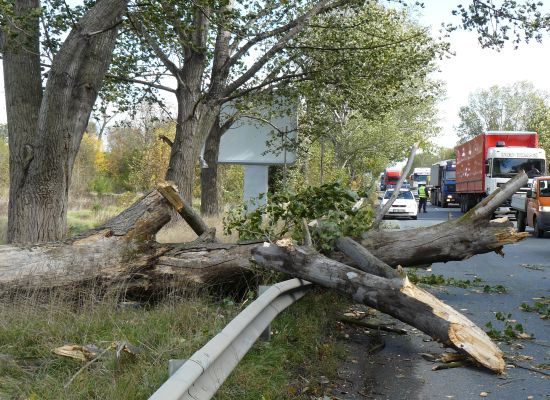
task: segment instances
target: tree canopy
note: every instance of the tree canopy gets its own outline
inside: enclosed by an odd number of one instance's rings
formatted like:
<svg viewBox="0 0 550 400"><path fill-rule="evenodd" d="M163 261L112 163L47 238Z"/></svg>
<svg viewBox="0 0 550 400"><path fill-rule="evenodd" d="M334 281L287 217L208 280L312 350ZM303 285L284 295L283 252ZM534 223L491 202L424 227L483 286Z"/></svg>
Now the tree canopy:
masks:
<svg viewBox="0 0 550 400"><path fill-rule="evenodd" d="M511 85L503 86L493 86L487 89L481 89L469 95L468 105L461 107L459 113L460 123L456 130L461 141L466 141L482 132L494 130L537 130L537 123L547 108L547 94L537 89L530 82L518 82Z"/></svg>

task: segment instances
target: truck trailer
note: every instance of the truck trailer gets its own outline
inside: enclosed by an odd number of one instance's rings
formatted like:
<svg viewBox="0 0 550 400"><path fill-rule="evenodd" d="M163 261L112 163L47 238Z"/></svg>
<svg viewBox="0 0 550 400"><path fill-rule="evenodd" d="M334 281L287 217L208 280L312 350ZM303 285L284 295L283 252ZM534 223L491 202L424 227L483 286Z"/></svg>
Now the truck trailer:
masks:
<svg viewBox="0 0 550 400"><path fill-rule="evenodd" d="M505 183L520 171L537 171L543 175L546 170L546 158L544 150L538 147L538 136L536 132L516 131L490 131L481 134L466 142L456 147L456 188L462 212L466 212ZM503 206L497 211L507 213L511 211L508 203ZM520 189L525 193L530 187ZM529 179L529 186L533 180Z"/></svg>
<svg viewBox="0 0 550 400"><path fill-rule="evenodd" d="M436 206L446 208L452 203L458 203L458 197L456 191L456 161L453 159L436 162L431 166L430 177L431 184L432 184L430 196L431 203Z"/></svg>

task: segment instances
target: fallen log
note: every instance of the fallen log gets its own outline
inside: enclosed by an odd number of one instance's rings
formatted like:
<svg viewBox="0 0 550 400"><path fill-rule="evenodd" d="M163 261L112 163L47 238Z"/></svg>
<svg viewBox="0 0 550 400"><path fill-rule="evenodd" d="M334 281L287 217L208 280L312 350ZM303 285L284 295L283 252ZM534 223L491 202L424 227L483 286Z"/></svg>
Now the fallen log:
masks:
<svg viewBox="0 0 550 400"><path fill-rule="evenodd" d="M375 256L391 266L414 266L440 262L464 260L478 254L493 252L501 253L504 245L519 242L530 235L524 232L517 232L512 223L505 218L491 220L492 215L499 206L527 183L528 178L525 172L520 172L504 186L498 189L463 216L455 220L428 227L406 230L367 231L363 238L356 239Z"/></svg>
<svg viewBox="0 0 550 400"><path fill-rule="evenodd" d="M505 365L502 352L481 329L463 315L422 289L410 283L407 277L389 279L364 272L326 257L307 247L280 247L273 244L266 243L253 249L252 253L255 262L264 267L277 270L318 284L322 286L332 288L352 296L354 300L375 308L415 327L428 334L443 344L469 355L481 365L499 374L504 371Z"/></svg>
<svg viewBox="0 0 550 400"><path fill-rule="evenodd" d="M99 227L64 242L46 243L28 246L0 245L0 292L11 293L24 289L75 287L93 282L97 289L120 286L129 294L144 294L188 285L192 283L214 285L223 282L235 284L251 277L250 250L255 245L216 244L203 241L182 245L159 244L154 239L156 233L171 219L172 206L159 191L153 190L120 214ZM193 224L197 234L202 234L202 238L210 239L213 232L201 221ZM162 185L162 193L175 193L175 188ZM186 208L181 210L183 218L190 214ZM200 218L195 214L192 218Z"/></svg>
<svg viewBox="0 0 550 400"><path fill-rule="evenodd" d="M6 245L0 246L0 290L34 286L53 287L72 286L95 279L105 286L122 282L132 282L128 287L141 291L156 290L164 285L183 285L186 279L190 282L211 284L220 283L234 275L232 283L251 273L249 258L253 245L204 245L214 237L214 231L208 228L196 213L179 199L174 188L168 185L163 185L142 198L129 208L100 227L64 242L26 246ZM515 178L460 219L431 227L404 231L370 231L360 242L371 254L371 262L380 266L367 272L389 278L395 273L386 266L409 266L444 261L465 259L475 254L501 250L503 245L520 241L529 234L516 232L509 223L502 221L490 221L490 216L504 199L524 184L524 174ZM173 204L199 236L200 242L185 246L155 243L154 236L171 217ZM341 238L336 243L340 251L344 242L353 245L350 239ZM354 257L348 252L348 257Z"/></svg>

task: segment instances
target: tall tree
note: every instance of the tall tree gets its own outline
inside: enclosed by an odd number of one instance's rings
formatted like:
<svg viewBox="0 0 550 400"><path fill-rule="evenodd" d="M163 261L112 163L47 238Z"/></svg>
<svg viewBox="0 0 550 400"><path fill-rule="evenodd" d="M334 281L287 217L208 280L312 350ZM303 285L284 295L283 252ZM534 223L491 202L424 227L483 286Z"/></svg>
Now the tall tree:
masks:
<svg viewBox="0 0 550 400"><path fill-rule="evenodd" d="M241 5L232 0L203 0L191 2L184 7L178 0L152 1L143 4L131 15L130 20L134 35L127 35L125 41L139 47L130 54L121 48L121 59L127 62L114 64L120 67L118 72L127 74L124 80L137 82L136 77L127 67L134 64L139 71L145 64L149 66L148 77L142 81L149 90L164 90L175 96L177 102L176 135L171 151L170 163L166 177L176 183L185 200L191 201L195 167L206 138L213 126L223 104L251 92L276 84L281 85L303 77L302 73L295 71L285 56L289 43L304 29L314 16L351 4L360 4L361 0L302 0L291 2L280 0L250 0ZM161 79L167 75L174 79L175 90L163 85Z"/></svg>
<svg viewBox="0 0 550 400"><path fill-rule="evenodd" d="M537 118L546 107L546 94L536 89L530 82L519 82L512 85L504 86L493 86L488 89L481 89L469 95L468 105L461 107L459 111L460 125L456 128L461 141L465 141L483 132L493 130L536 130L535 122Z"/></svg>
<svg viewBox="0 0 550 400"><path fill-rule="evenodd" d="M40 21L41 11L39 0L19 0L1 3L0 24L0 48L2 52L10 153L10 185L8 219L8 242L39 242L60 240L66 236L66 219L68 192L73 164L93 106L110 62L117 35L119 23L127 5L127 0L99 0L78 20L52 60L44 89L41 73Z"/></svg>

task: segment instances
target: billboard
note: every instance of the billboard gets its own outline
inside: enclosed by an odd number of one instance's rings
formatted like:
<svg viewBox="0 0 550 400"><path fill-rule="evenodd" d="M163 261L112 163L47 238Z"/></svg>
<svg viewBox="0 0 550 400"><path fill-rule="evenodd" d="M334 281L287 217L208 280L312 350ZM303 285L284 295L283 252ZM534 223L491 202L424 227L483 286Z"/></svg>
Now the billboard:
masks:
<svg viewBox="0 0 550 400"><path fill-rule="evenodd" d="M296 161L296 155L294 151L289 149L289 145L296 141L297 131L297 103L281 99L275 105L259 107L251 111L241 112L241 114L228 131L223 135L221 139L218 163L253 165L269 165L292 164ZM222 122L237 112L235 105L231 103L223 107L221 114Z"/></svg>

